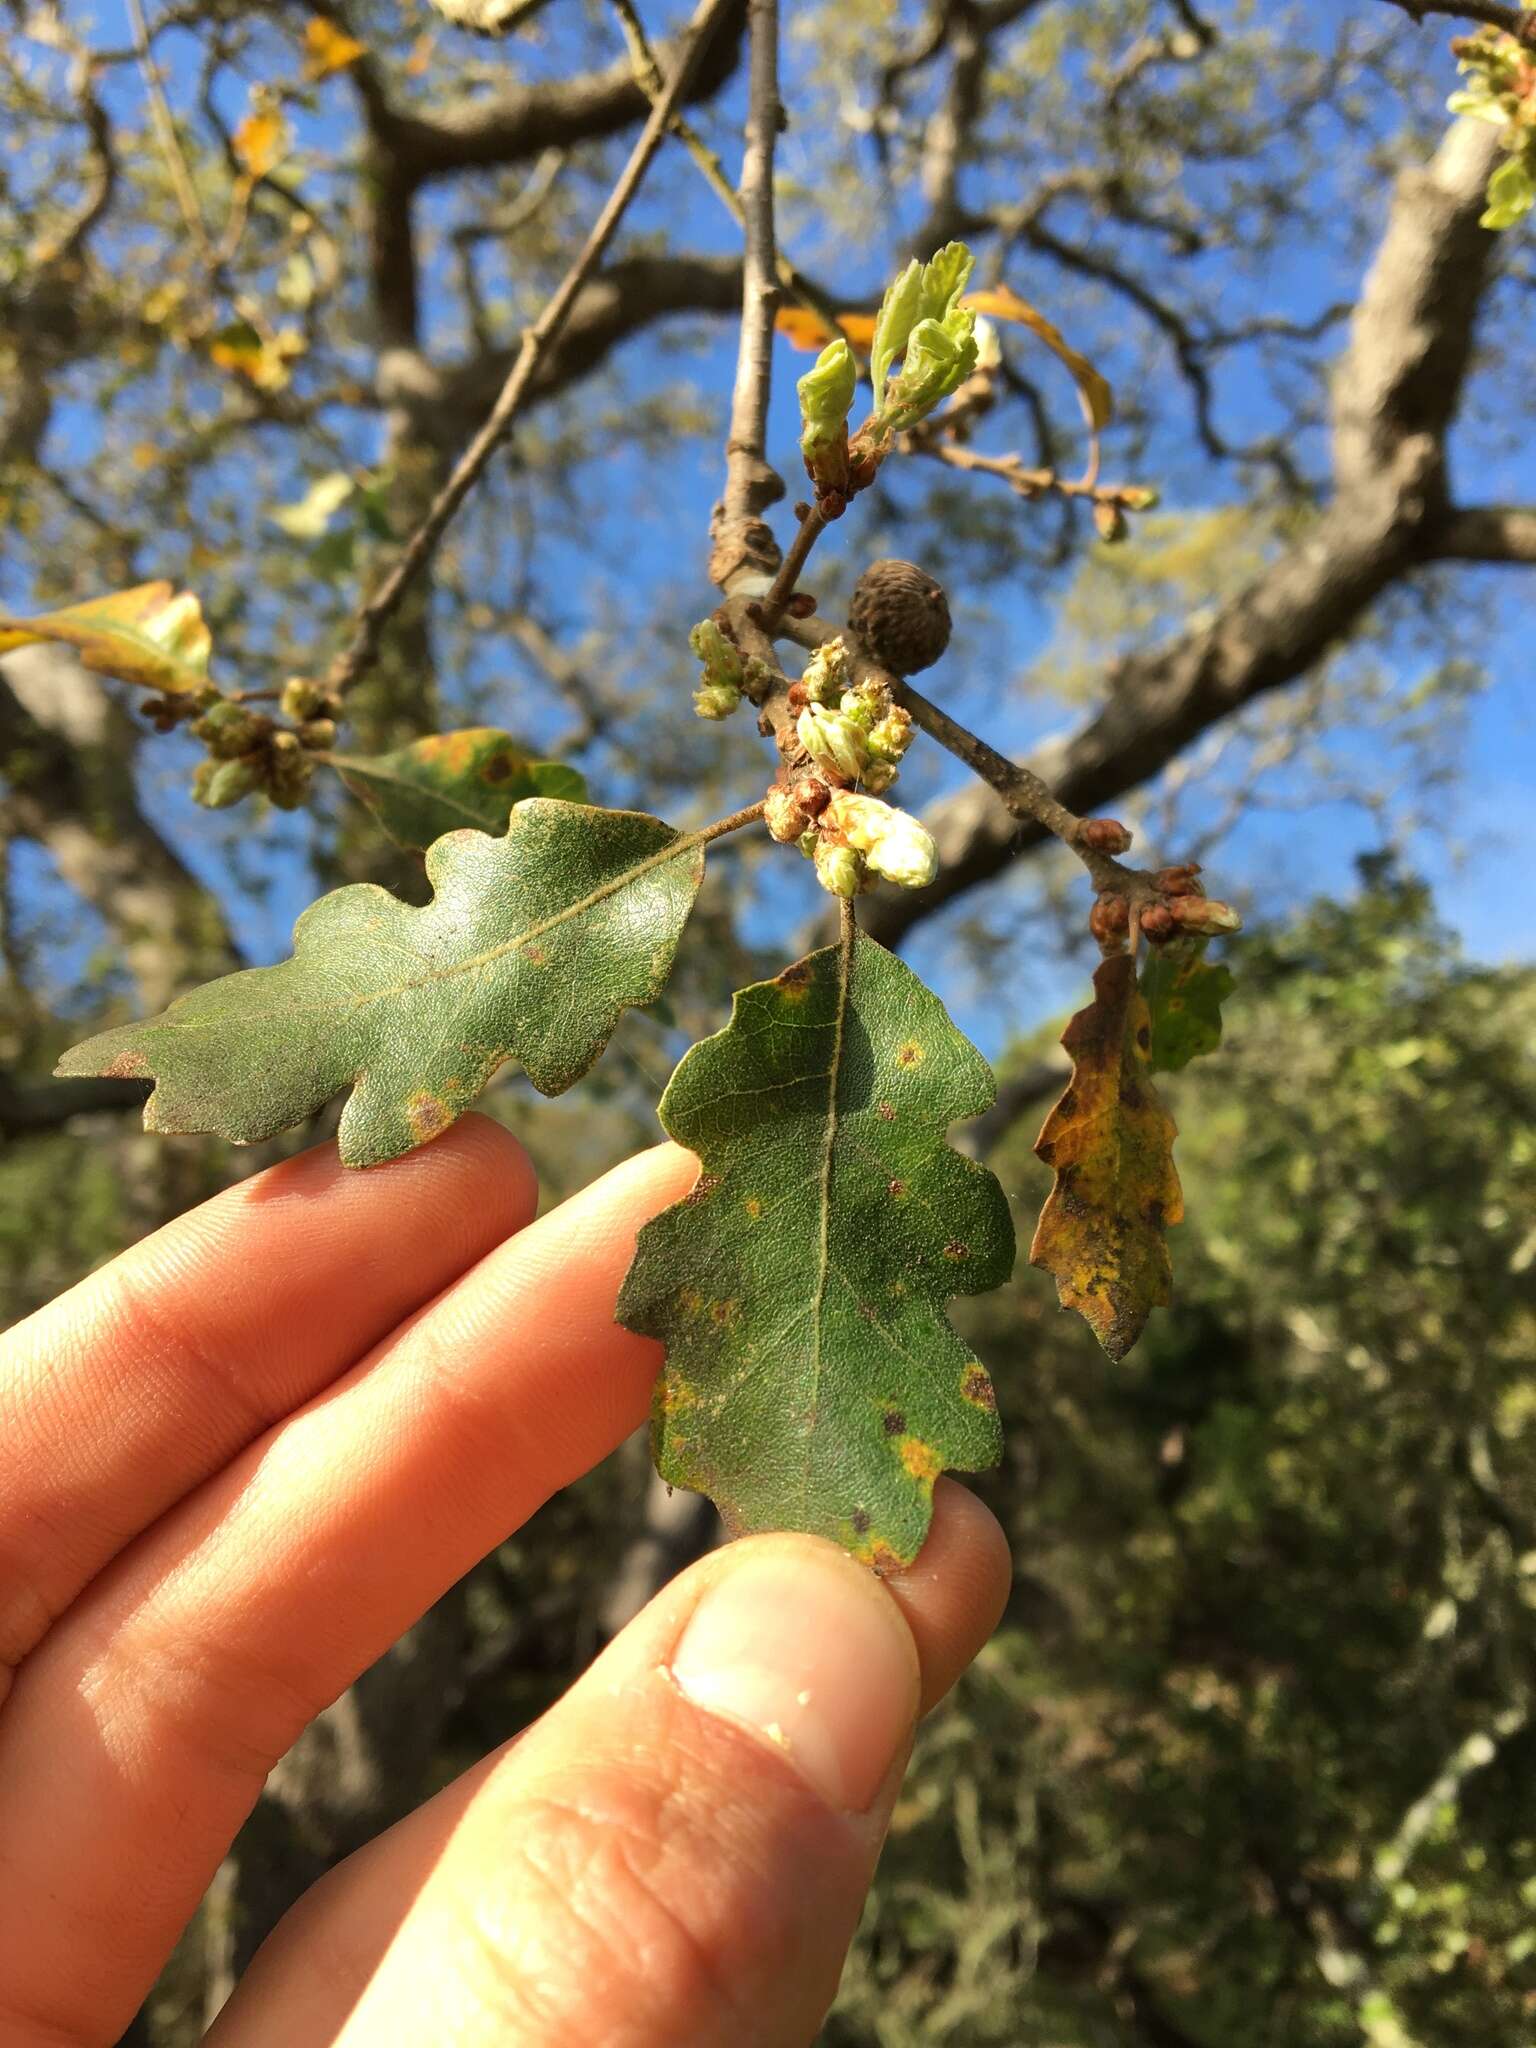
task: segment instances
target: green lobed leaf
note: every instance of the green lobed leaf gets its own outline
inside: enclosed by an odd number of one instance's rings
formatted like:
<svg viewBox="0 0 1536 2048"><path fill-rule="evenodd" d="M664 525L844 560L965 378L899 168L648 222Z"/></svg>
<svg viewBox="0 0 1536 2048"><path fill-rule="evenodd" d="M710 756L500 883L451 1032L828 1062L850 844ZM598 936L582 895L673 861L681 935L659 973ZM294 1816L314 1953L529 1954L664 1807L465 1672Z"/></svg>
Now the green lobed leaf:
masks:
<svg viewBox="0 0 1536 2048"><path fill-rule="evenodd" d="M1220 1044L1222 1033L1221 1005L1236 983L1229 967L1205 962L1206 940L1190 937L1150 949L1140 977L1140 989L1148 1007L1150 1023L1149 1069L1152 1073L1180 1071L1191 1059L1212 1053Z"/></svg>
<svg viewBox="0 0 1536 2048"><path fill-rule="evenodd" d="M155 1078L157 1085L145 1106L145 1128L168 1133L214 1131L238 1143L260 1140L301 1121L343 1088L353 1087L338 1129L342 1159L355 1167L386 1161L439 1134L475 1099L504 1060L516 1057L541 1093L557 1094L577 1080L603 1049L622 1011L659 995L703 873L704 834L680 835L656 818L539 798L518 804L505 837L458 831L436 841L425 857L434 900L412 908L374 885L350 885L319 900L296 923L294 957L280 965L233 974L194 990L156 1018L99 1035L65 1055L59 1074Z"/></svg>
<svg viewBox="0 0 1536 2048"><path fill-rule="evenodd" d="M736 996L730 1026L686 1054L661 1101L660 1117L670 1135L699 1154L703 1173L689 1197L645 1226L619 1304L618 1319L668 1345L653 1415L653 1449L663 1478L710 1495L734 1531L793 1528L829 1536L873 1564L892 1565L915 1557L929 1526L933 1482L943 1469L982 1470L1001 1454L995 1398L988 1375L945 1318L945 1301L998 1286L1011 1270L1015 1246L1007 1203L994 1176L947 1145L948 1125L981 1112L996 1094L990 1069L911 970L867 936L853 934Z"/></svg>
<svg viewBox="0 0 1536 2048"><path fill-rule="evenodd" d="M511 806L533 795L580 803L588 801L584 777L562 763L541 761L501 730L486 726L429 736L385 755L366 757L331 755L329 760L349 790L373 811L390 837L401 846L422 850L447 832L468 827L496 833L505 828Z"/></svg>

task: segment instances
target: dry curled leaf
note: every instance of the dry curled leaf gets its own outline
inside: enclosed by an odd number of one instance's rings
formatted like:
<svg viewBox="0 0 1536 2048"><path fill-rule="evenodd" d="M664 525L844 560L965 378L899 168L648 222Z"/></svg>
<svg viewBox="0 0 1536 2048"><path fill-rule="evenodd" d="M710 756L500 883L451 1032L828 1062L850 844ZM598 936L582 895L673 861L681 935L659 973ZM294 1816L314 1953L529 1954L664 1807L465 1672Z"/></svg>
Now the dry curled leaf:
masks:
<svg viewBox="0 0 1536 2048"><path fill-rule="evenodd" d="M1109 1357L1121 1359L1137 1340L1153 1307L1168 1303L1172 1272L1164 1231L1183 1217L1182 1193L1172 1156L1176 1127L1150 1080L1151 1030L1147 1003L1137 986L1134 962L1128 953L1104 961L1094 976L1095 1000L1071 1019L1060 1041L1075 1063L1067 1088L1048 1116L1034 1150L1056 1172L1032 1245L1030 1262L1055 1276L1060 1304L1083 1315Z"/></svg>

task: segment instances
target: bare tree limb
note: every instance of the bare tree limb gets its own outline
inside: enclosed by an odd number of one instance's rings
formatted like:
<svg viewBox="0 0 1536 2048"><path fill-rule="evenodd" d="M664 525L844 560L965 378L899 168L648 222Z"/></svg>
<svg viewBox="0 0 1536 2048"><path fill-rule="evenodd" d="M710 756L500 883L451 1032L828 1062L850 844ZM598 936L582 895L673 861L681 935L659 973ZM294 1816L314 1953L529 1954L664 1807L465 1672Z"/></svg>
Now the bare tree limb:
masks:
<svg viewBox="0 0 1536 2048"><path fill-rule="evenodd" d="M1498 28L1536 49L1536 15L1516 5L1505 4L1505 0L1388 0L1421 25L1431 16L1449 16Z"/></svg>
<svg viewBox="0 0 1536 2048"><path fill-rule="evenodd" d="M518 357L494 406L384 581L362 607L351 641L328 672L328 687L339 692L353 684L375 659L385 627L417 573L429 562L442 535L498 447L504 442L548 349L563 328L586 280L600 261L640 185L690 82L710 35L735 0L702 0L681 48L666 96L657 102L584 245L535 324L526 333Z"/></svg>
<svg viewBox="0 0 1536 2048"><path fill-rule="evenodd" d="M1449 512L1433 538L1434 559L1536 566L1536 507L1488 506L1454 509Z"/></svg>
<svg viewBox="0 0 1536 2048"><path fill-rule="evenodd" d="M35 1082L20 1081L8 1074L0 1073L0 1140L10 1141L19 1137L44 1134L59 1129L75 1116L142 1107L151 1084L110 1078L52 1079Z"/></svg>
<svg viewBox="0 0 1536 2048"><path fill-rule="evenodd" d="M571 79L510 86L493 95L476 95L432 109L396 104L375 61L360 61L350 69L371 130L391 155L408 189L462 170L500 166L538 157L546 150L601 140L623 132L645 118L651 104L627 57L602 70ZM676 44L662 46L657 57L670 76L687 55L687 73L669 112L692 100L711 98L735 68L746 9L743 0L722 0L697 35L692 29Z"/></svg>

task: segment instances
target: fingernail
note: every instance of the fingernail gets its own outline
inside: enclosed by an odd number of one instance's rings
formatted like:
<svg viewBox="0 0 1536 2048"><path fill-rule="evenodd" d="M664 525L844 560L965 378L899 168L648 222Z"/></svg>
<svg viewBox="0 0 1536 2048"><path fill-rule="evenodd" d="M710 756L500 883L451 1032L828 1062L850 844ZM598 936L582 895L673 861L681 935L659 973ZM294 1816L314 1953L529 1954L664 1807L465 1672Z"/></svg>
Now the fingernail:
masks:
<svg viewBox="0 0 1536 2048"><path fill-rule="evenodd" d="M824 1799L837 1810L856 1814L868 1809L910 1736L918 1700L917 1656L908 1630L894 1604L874 1579L830 1547L808 1545L802 1550L743 1557L709 1588L688 1623L670 1665L675 1684L697 1707L740 1723L783 1752Z"/></svg>

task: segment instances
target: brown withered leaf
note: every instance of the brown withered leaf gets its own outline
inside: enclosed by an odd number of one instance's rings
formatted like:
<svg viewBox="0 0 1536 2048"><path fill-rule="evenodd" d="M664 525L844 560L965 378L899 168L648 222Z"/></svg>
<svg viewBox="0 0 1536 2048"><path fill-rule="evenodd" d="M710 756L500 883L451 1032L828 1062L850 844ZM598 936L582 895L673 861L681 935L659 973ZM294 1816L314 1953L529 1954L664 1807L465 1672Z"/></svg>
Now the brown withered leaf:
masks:
<svg viewBox="0 0 1536 2048"><path fill-rule="evenodd" d="M1151 1035L1147 1002L1137 988L1134 963L1128 953L1106 960L1094 975L1095 1000L1070 1020L1060 1043L1074 1058L1073 1078L1044 1123L1034 1151L1055 1170L1055 1183L1040 1218L1029 1258L1056 1278L1061 1305L1083 1315L1110 1358L1123 1358L1139 1336L1152 1309L1170 1300L1171 1268L1164 1230L1183 1218L1182 1193L1171 1153L1177 1129L1150 1080Z"/></svg>

